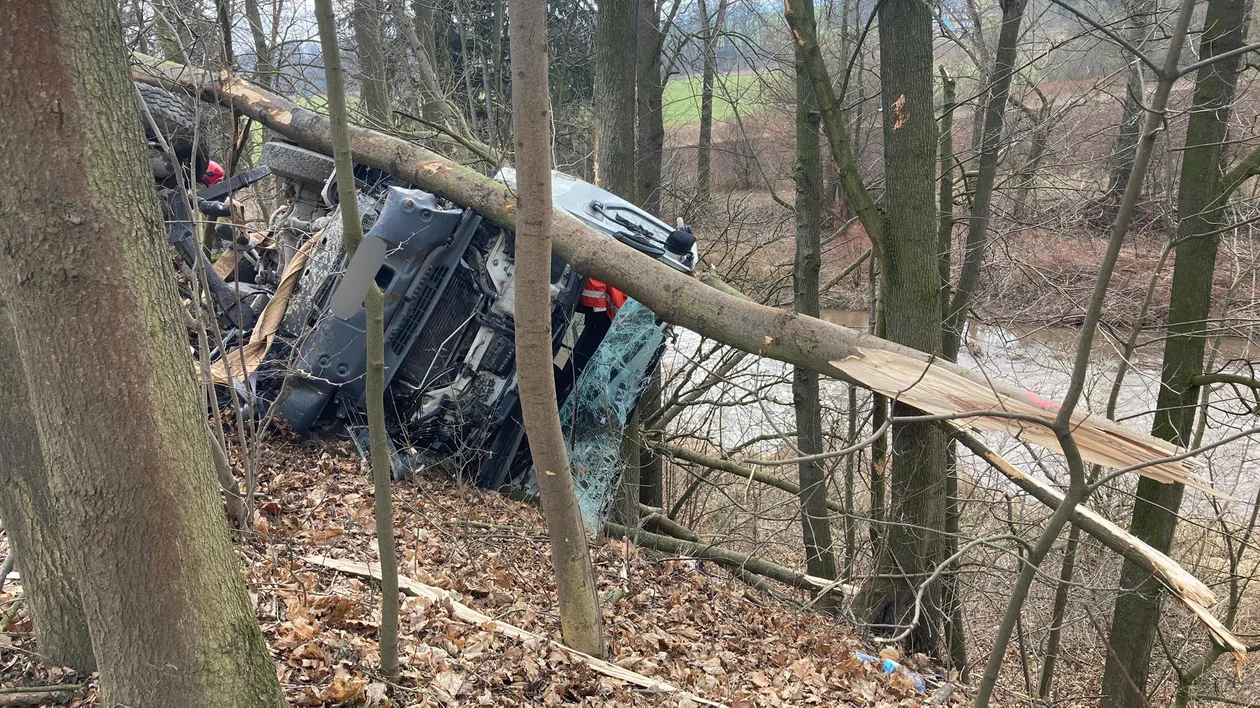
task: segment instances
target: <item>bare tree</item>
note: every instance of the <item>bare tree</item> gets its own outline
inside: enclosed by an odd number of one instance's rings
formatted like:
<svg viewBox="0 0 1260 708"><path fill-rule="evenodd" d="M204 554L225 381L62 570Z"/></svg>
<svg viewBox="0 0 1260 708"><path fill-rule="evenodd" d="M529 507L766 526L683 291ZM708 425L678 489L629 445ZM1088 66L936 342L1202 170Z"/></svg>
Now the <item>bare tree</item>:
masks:
<svg viewBox="0 0 1260 708"><path fill-rule="evenodd" d="M383 674L395 681L399 673L398 644L399 600L397 559L393 524L390 458L384 411L384 340L383 295L378 285L373 282L368 285L365 301L367 340L366 400L370 442L370 461L374 486L374 505L375 527L381 569L382 601L379 647ZM315 4L327 83L329 118L334 144L334 157L343 233L342 238L348 257L352 258L363 239L362 224L348 134L348 125L344 75L331 0L317 0Z"/></svg>
<svg viewBox="0 0 1260 708"><path fill-rule="evenodd" d="M819 293L822 171L818 112L812 84L804 66L802 49L796 50L796 163L794 173L796 185L796 252L794 276L794 302L796 311L814 317L820 316ZM827 475L822 460L806 459L798 463L801 524L808 572L812 575L831 580L836 578L836 567L832 544L831 525L825 503ZM797 445L801 455L808 458L824 452L818 373L797 367L793 371L792 389L797 429ZM833 607L829 594L819 598L819 605L827 610ZM813 8L807 3L802 9L812 16Z"/></svg>
<svg viewBox="0 0 1260 708"><path fill-rule="evenodd" d="M1194 104L1187 127L1179 187L1177 243L1168 321L1170 336L1165 344L1153 434L1182 446L1189 446L1198 411L1206 342L1211 321L1212 292L1220 230L1227 214L1225 207L1230 194L1238 185L1240 174L1222 175L1221 167L1242 56L1235 52L1245 44L1249 4L1243 0L1210 0L1204 22L1199 54L1202 61L1228 55L1198 70ZM1162 592L1160 584L1132 564L1126 562L1120 577L1121 596L1117 600L1108 641L1114 651L1108 652L1103 681L1103 705L1128 708L1144 705L1150 658L1159 622ZM1185 486L1153 484L1143 480L1138 483L1130 527L1132 534L1167 553L1171 548Z"/></svg>
<svg viewBox="0 0 1260 708"><path fill-rule="evenodd" d="M510 1L513 88L513 118L517 169L516 266L516 310L514 319L521 405L550 540L564 640L567 646L601 658L606 651L594 575L559 416L553 370L550 288L552 199L550 121L546 13L545 5L527 0Z"/></svg>
<svg viewBox="0 0 1260 708"><path fill-rule="evenodd" d="M41 374L28 378L31 406L43 442L56 511L71 555L101 677L102 702L111 705L279 706L284 703L276 673L244 586L231 544L206 436L205 417L190 370L179 307L162 236L162 222L145 156L137 96L128 76L118 4L110 0L6 4L0 44L0 93L6 105L26 105L29 109L0 114L1 168L24 176L19 185L0 194L0 290L9 307L23 367Z"/></svg>

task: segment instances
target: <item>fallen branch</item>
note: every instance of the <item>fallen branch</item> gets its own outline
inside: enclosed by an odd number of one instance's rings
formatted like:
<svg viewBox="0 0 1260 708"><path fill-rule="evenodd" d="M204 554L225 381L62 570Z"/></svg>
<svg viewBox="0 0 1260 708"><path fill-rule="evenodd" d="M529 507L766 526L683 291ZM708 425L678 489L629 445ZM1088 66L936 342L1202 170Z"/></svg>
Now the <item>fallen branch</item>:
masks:
<svg viewBox="0 0 1260 708"><path fill-rule="evenodd" d="M1087 507L1078 506L1071 518L1071 522L1121 556L1139 566L1158 580L1193 614L1203 623L1210 636L1223 647L1232 652L1239 663L1245 659L1246 647L1207 609L1216 602L1215 594L1202 582L1165 554L1152 547ZM1056 509L1063 499L1061 492L1023 472L971 434L950 426L953 437L1031 496L1052 509Z"/></svg>
<svg viewBox="0 0 1260 708"><path fill-rule="evenodd" d="M798 589L814 592L829 588L839 594L851 595L857 592L856 586L835 583L826 579L801 573L758 557L721 548L701 542L690 541L635 529L609 522L605 524L605 532L610 536L630 540L639 545L668 553L688 556L704 560L709 560L724 566L739 569L769 578Z"/></svg>
<svg viewBox="0 0 1260 708"><path fill-rule="evenodd" d="M659 679L648 677L567 647L540 635L495 619L456 600L454 594L444 589L428 585L400 575L398 579L400 591L409 596L423 598L433 603L447 607L453 617L469 624L492 630L521 641L533 641L544 642L584 662L595 671L654 692L685 697L695 702L712 706L725 706L698 696ZM313 555L302 558L304 562L351 575L380 580L380 565Z"/></svg>
<svg viewBox="0 0 1260 708"><path fill-rule="evenodd" d="M0 689L0 707L25 706L36 706L66 703L72 699L85 688L82 684L62 684L58 685L10 688Z"/></svg>
<svg viewBox="0 0 1260 708"><path fill-rule="evenodd" d="M687 541L699 543L703 539L692 530L678 523L658 510L646 507L647 513L639 522L644 529L652 528L667 536ZM742 582L751 587L767 594L779 601L789 602L792 600L777 591L766 578L750 572L741 567L731 567L731 572ZM635 531L629 540L635 542L642 531ZM641 509L646 506L640 504Z"/></svg>
<svg viewBox="0 0 1260 708"><path fill-rule="evenodd" d="M734 461L707 455L685 447L667 443L652 446L659 451L671 457L734 475L746 480L750 479L795 495L799 494L799 485L789 480L742 465ZM844 510L840 502L830 499L825 499L826 509L842 514Z"/></svg>
<svg viewBox="0 0 1260 708"><path fill-rule="evenodd" d="M12 548L2 564L0 562L0 591L3 591L4 584L7 582L8 576L14 565L15 553Z"/></svg>
<svg viewBox="0 0 1260 708"><path fill-rule="evenodd" d="M565 212L557 212L553 221L554 252L583 275L598 278L628 293L667 321L734 347L852 382L935 414L974 413L973 426L1009 432L1057 451L1059 442L1047 426L1056 418L1058 406L1018 386L991 381L982 374L864 333L791 312L749 302L712 288L587 227ZM355 159L471 209L502 228L515 228L516 199L506 186L420 146L368 129L350 126L350 139ZM133 75L137 80L183 92L232 108L304 147L331 154L332 148L328 119L291 101L257 87L228 71L210 72L135 53ZM1115 469L1174 455L1177 449L1165 441L1094 416L1080 415L1073 417L1074 439L1086 461ZM1139 472L1162 482L1176 481L1200 488L1209 487L1187 461L1154 465Z"/></svg>

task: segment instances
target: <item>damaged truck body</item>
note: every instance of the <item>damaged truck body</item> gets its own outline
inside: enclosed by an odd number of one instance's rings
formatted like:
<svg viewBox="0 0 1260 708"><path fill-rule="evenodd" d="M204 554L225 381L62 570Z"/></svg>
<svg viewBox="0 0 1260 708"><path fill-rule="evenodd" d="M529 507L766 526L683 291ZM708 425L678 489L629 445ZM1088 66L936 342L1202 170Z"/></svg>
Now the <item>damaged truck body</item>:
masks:
<svg viewBox="0 0 1260 708"><path fill-rule="evenodd" d="M368 448L365 417L366 319L361 295L371 281L384 293L386 407L394 478L436 464L492 490L511 484L533 488L517 387L514 329L514 233L491 224L474 210L446 201L372 168L354 168L366 240L351 264L344 253L333 163L329 156L277 141L263 145L256 169L191 194L161 155L171 155L207 185L201 144L190 151L159 121L152 121L149 134L155 174L166 207L170 240L182 258L184 296L205 305L223 332L223 346L212 351L212 377L220 386L220 404L236 399L254 416L269 417L300 434L348 435L362 453ZM551 272L553 349L558 397L571 445L586 447L599 498L583 500L601 508L620 468L621 433L662 352L668 326L634 301L594 307L591 296L610 293L554 257ZM691 272L696 262L695 238L686 226L671 227L619 197L573 177L558 173L553 176L554 204L598 230L682 272ZM276 206L262 234L221 223L213 233L221 254L212 265L209 251L194 240L194 209L212 219L232 214L231 192L268 174L274 176ZM513 187L514 171L505 168L495 177ZM359 285L346 272L371 268ZM575 469L582 475L583 455L575 452ZM141 97L153 113L150 90Z"/></svg>

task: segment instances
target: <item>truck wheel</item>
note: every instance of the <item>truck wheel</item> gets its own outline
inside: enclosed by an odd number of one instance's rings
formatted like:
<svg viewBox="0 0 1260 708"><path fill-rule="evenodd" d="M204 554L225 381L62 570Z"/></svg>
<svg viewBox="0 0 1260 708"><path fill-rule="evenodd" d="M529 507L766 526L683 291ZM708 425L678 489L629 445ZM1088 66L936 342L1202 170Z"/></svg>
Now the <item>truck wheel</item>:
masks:
<svg viewBox="0 0 1260 708"><path fill-rule="evenodd" d="M194 107L180 98L161 88L136 82L139 94L152 119L152 123L142 115L147 139L151 142L149 159L156 178L160 181L174 177L175 171L164 151L155 145L159 133L173 151L180 164L185 165L195 164L196 177L203 175L208 165L210 152L207 131L199 125Z"/></svg>
<svg viewBox="0 0 1260 708"><path fill-rule="evenodd" d="M318 193L334 172L334 160L328 156L290 144L278 142L268 142L263 146L259 162L270 167L273 175L308 184Z"/></svg>

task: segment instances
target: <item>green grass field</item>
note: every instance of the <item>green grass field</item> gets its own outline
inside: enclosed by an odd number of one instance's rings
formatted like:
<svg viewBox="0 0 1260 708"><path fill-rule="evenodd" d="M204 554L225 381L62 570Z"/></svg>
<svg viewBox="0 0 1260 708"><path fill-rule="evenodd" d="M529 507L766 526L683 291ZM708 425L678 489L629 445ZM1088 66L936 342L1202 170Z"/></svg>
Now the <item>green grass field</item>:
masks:
<svg viewBox="0 0 1260 708"><path fill-rule="evenodd" d="M737 105L741 116L748 115L765 106L767 102L763 92L765 88L757 76L750 74L729 74L717 76L714 87L713 118L719 120L733 116ZM670 79L665 88L663 98L664 125L668 128L675 128L699 122L702 83L701 76L677 77Z"/></svg>

